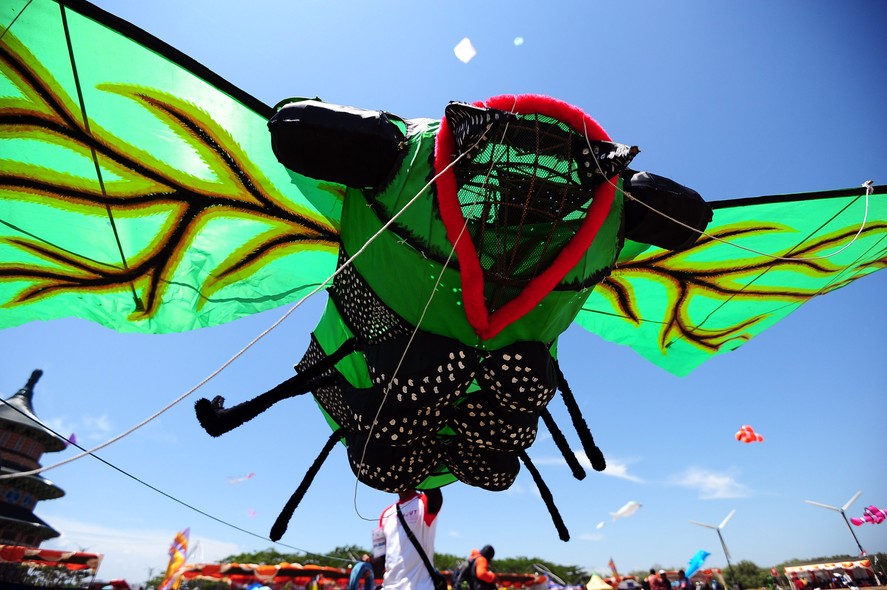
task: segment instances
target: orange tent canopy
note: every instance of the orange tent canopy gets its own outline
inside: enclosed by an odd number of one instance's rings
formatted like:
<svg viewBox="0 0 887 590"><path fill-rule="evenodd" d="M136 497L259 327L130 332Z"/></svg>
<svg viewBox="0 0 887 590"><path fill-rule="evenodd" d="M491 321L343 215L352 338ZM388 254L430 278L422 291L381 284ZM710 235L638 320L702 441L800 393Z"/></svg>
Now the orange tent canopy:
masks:
<svg viewBox="0 0 887 590"><path fill-rule="evenodd" d="M94 574L100 565L104 554L54 550L29 547L6 545L0 545L0 563L21 563L31 565L37 565L61 567L74 571L79 570L91 570Z"/></svg>

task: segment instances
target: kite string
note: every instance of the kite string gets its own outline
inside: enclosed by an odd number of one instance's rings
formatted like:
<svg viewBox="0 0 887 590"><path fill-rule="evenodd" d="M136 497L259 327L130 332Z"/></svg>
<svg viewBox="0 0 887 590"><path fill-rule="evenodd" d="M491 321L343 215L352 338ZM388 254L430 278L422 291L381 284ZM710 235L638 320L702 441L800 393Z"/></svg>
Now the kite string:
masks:
<svg viewBox="0 0 887 590"><path fill-rule="evenodd" d="M251 536L264 540L271 541L279 545L310 555L316 555L347 562L347 560L333 556L318 554L278 541L274 541L267 537L243 528L198 508L163 490L158 488L133 474L94 454L95 459L136 482L192 511L228 527ZM41 421L34 415L25 413L20 409L11 404L6 400L0 399L1 402L27 419L37 424L61 440L73 446L85 451L80 445L73 441L65 439L60 433Z"/></svg>
<svg viewBox="0 0 887 590"><path fill-rule="evenodd" d="M633 201L642 205L660 216L673 222L700 235L736 248L766 257L774 260L791 261L810 261L830 258L842 252L851 246L857 239L864 229L867 222L869 210L869 201L874 189L872 180L867 180L859 186L865 187L865 195L863 219L856 233L851 241L836 251L823 256L803 257L781 257L756 250L724 239L693 227L668 215L645 202L635 197L628 191L623 190L623 194ZM599 172L603 175L603 171L595 153L590 144L584 120L583 121L586 141ZM618 190L620 190L618 186L605 176L605 181Z"/></svg>
<svg viewBox="0 0 887 590"><path fill-rule="evenodd" d="M378 424L378 420L392 387L395 378L401 367L425 316L444 274L455 251L455 247L463 235L468 223L467 218L438 276L417 322L411 333L403 352L400 357L391 377L384 390L382 399L368 431L367 439L363 447L360 461L357 472L359 474L363 468L367 450L373 430ZM354 486L353 503L356 515L360 518L367 521L374 521L376 518L369 518L361 514L358 504L358 490L359 478L356 473Z"/></svg>
<svg viewBox="0 0 887 590"><path fill-rule="evenodd" d="M30 5L33 0L28 0L28 2L19 10L6 28L0 34L0 41L9 32L18 19Z"/></svg>
<svg viewBox="0 0 887 590"><path fill-rule="evenodd" d="M869 209L869 199L873 192L873 181L869 180L860 185L865 188L865 200L863 218L859 227L852 240L837 250L826 255L806 257L786 257L778 256L759 251L724 239L692 227L656 209L647 203L636 198L627 191L622 191L626 196L657 214L675 223L698 233L703 236L730 246L775 260L788 261L810 261L826 259L833 257L852 246L866 226ZM609 179L608 183L613 184Z"/></svg>
<svg viewBox="0 0 887 590"><path fill-rule="evenodd" d="M384 390L382 399L371 424L363 448L355 479L353 498L353 504L356 515L364 521L375 521L375 518L369 518L361 514L358 503L359 474L363 468L367 450L373 431L378 424L378 420L392 387L393 383L418 332L445 272L468 225L468 219L465 218L463 225L450 250L420 315L411 333L406 345ZM453 166L486 138L487 133L493 125L489 124L483 133L474 143L431 179L427 185L395 215L399 216L433 182ZM496 158L494 153L486 178L489 181ZM503 139L508 128L507 121L503 133Z"/></svg>
<svg viewBox="0 0 887 590"><path fill-rule="evenodd" d="M388 221L374 234L367 240L365 244L328 277L295 304L279 318L224 363L197 384L161 409L122 433L92 448L59 462L33 470L12 474L0 475L0 480L39 474L83 458L105 448L127 436L146 425L200 389L219 374L282 323L306 301L322 290L337 276L353 263L351 262L362 254L370 244L392 225L399 216L423 194L438 177L455 165L462 156L456 159L430 180Z"/></svg>
<svg viewBox="0 0 887 590"><path fill-rule="evenodd" d="M174 400L156 412L127 430L112 438L94 447L69 458L41 468L12 474L0 475L0 480L39 474L83 458L105 448L127 436L151 422L192 394L218 375L259 341L278 326L296 310L306 300L322 289L326 283L322 284L298 302L282 316L224 363L197 384Z"/></svg>
<svg viewBox="0 0 887 590"><path fill-rule="evenodd" d="M466 154L467 150L437 174L421 189L353 255L326 279L293 306L278 319L218 368L193 387L152 415L117 436L86 451L54 464L37 469L13 474L0 475L0 480L39 474L75 461L113 444L146 425L201 388L223 371L248 350L275 329L306 301L325 288L327 284L346 268L411 205L420 197L437 178L452 167ZM850 246L857 238L864 228L868 214L869 198L873 191L873 181L866 181L863 185L866 189L865 213L862 224L851 242L828 256L805 258L784 258L757 251L706 233L691 227L678 220L673 218L625 192L628 197L677 224L717 241L773 259L794 261L799 260L811 260L833 256ZM599 171L603 172L592 149L585 129L585 138ZM610 185L617 186L608 179ZM482 140L482 136L475 145Z"/></svg>
<svg viewBox="0 0 887 590"><path fill-rule="evenodd" d="M71 68L83 121L84 132L89 140L90 152L96 176L102 196L105 201L105 210L113 233L124 271L128 274L129 268L115 218L108 200L108 195L95 145L96 140L92 133L87 112L85 99L75 58L73 44L67 19L67 13L64 5L59 4L60 12ZM131 279L129 284L135 307L137 311L144 311L144 305L137 293Z"/></svg>

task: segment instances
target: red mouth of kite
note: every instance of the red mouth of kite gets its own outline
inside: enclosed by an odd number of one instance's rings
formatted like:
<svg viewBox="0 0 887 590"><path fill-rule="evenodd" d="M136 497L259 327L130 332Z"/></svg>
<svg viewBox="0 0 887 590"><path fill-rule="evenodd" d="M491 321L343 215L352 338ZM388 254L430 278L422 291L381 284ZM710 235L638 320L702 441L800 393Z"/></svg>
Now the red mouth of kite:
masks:
<svg viewBox="0 0 887 590"><path fill-rule="evenodd" d="M438 205L450 241L458 257L466 316L480 338L487 341L534 308L583 257L606 219L614 202L616 175L627 161L615 168L606 165L625 158L625 154L605 161L626 146L595 144L611 140L600 125L576 107L541 95L499 96L474 105L449 105L436 139L435 165Z"/></svg>

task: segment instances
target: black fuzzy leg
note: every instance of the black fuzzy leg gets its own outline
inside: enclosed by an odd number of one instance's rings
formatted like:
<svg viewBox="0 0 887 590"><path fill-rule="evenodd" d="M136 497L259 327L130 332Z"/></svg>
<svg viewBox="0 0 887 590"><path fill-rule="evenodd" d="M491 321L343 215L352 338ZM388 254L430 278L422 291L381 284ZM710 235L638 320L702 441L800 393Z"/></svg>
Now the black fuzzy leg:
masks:
<svg viewBox="0 0 887 590"><path fill-rule="evenodd" d="M324 380L319 378L341 360L357 348L357 340L352 338L343 343L333 354L316 363L300 373L281 383L270 390L252 399L229 408L224 407L224 397L216 396L212 401L202 398L195 403L195 410L199 423L210 436L217 437L242 425L265 411L277 402L306 393L313 388L324 384Z"/></svg>
<svg viewBox="0 0 887 590"><path fill-rule="evenodd" d="M306 473L301 483L282 509L271 529L270 538L273 541L277 541L282 537L295 510L298 506L314 479L320 468L325 461L334 446L341 437L344 430L340 428L331 434L323 448L311 466Z"/></svg>
<svg viewBox="0 0 887 590"><path fill-rule="evenodd" d="M558 375L559 387L563 399L586 454L593 468L597 471L603 471L606 467L606 461L601 451L595 443L593 437L570 388L558 364L555 360L554 365Z"/></svg>
<svg viewBox="0 0 887 590"><path fill-rule="evenodd" d="M581 480L587 476L584 470L569 447L566 439L547 409L542 409L541 416L555 443L570 468L575 479Z"/></svg>
<svg viewBox="0 0 887 590"><path fill-rule="evenodd" d="M548 487L524 450L522 448L519 452L519 456L525 466L530 472L539 490L541 496L552 518L552 520L558 532L560 540L565 542L569 541L570 537L569 533L559 512L553 501L553 497Z"/></svg>

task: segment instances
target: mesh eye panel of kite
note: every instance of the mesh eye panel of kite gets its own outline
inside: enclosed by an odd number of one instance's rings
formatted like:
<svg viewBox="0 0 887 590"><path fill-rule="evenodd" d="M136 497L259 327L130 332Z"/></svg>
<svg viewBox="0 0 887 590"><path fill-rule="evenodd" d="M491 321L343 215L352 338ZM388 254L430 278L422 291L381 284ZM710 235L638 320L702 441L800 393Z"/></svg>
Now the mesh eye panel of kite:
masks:
<svg viewBox="0 0 887 590"><path fill-rule="evenodd" d="M332 299L344 321L360 340L369 343L375 343L411 333L412 327L396 314L377 297L352 265L348 266L336 276L333 286L329 291ZM341 252L337 266L341 268L345 260Z"/></svg>
<svg viewBox="0 0 887 590"><path fill-rule="evenodd" d="M489 276L527 281L535 277L575 234L591 201L592 192L581 184L578 165L574 159L573 134L566 125L542 116L530 115L492 124L486 140L455 166L459 201L482 257L481 263Z"/></svg>
<svg viewBox="0 0 887 590"><path fill-rule="evenodd" d="M509 488L515 480L520 468L518 456L514 451L509 452L479 447L467 441L455 440L444 446L444 461L454 475L463 483L491 491L501 491Z"/></svg>
<svg viewBox="0 0 887 590"><path fill-rule="evenodd" d="M592 158L590 143L564 123L541 114L508 115L486 123L484 139L473 148L464 144L481 131L462 124L469 135L455 142L465 147L467 155L454 166L458 199L487 282L499 284L499 289L488 303L490 309L495 309L519 294L522 288L546 269L581 228L593 199L594 187L604 180ZM593 142L599 158L606 151L602 146L615 146L605 142Z"/></svg>

